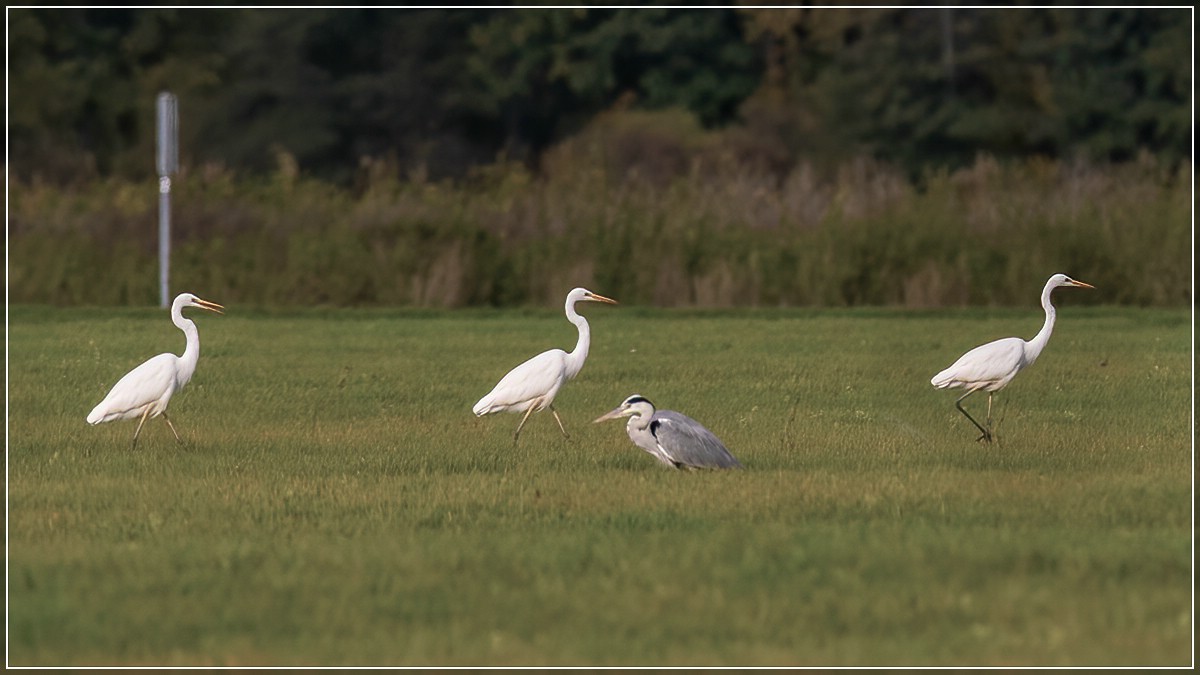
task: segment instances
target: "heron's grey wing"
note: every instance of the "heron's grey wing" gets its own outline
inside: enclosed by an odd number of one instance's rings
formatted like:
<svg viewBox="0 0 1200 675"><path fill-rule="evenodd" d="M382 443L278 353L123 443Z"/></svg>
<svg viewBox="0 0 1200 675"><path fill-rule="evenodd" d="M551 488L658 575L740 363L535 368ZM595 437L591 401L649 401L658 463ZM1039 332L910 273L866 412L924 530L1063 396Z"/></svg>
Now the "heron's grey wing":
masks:
<svg viewBox="0 0 1200 675"><path fill-rule="evenodd" d="M656 412L652 419L650 428L663 452L678 465L699 468L741 468L740 464L714 434L694 420L678 412L667 410L661 410Z"/></svg>
<svg viewBox="0 0 1200 675"><path fill-rule="evenodd" d="M632 418L627 425L627 432L631 440L640 448L662 463L674 469L678 467L676 463L662 451L649 427L635 427Z"/></svg>

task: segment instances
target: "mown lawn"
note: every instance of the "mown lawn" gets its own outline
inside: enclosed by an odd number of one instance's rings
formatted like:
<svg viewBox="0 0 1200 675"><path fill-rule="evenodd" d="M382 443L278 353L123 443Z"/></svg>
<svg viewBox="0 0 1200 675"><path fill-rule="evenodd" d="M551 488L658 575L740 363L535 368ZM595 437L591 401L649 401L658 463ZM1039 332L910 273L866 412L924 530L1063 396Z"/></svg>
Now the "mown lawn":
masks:
<svg viewBox="0 0 1200 675"><path fill-rule="evenodd" d="M957 393L933 390L928 379L973 345L1005 335L1033 336L1042 323L1038 309L914 312L895 310L692 312L587 305L594 340L588 364L555 403L573 439L564 441L549 414L534 415L514 447L515 415L474 418L469 409L508 369L540 350L573 345L575 332L558 311L229 310L224 318L199 312L202 356L195 379L170 407L186 443L179 447L161 420L149 421L136 451L129 448L134 422L89 427L83 417L122 374L155 352L182 351L183 339L161 310L10 308L8 340L8 661L10 665L468 665L1185 666L1192 661L1192 463L1190 323L1189 312L1076 306L1061 301L1058 328L1041 360L997 397L1000 445L977 445L975 429L952 407ZM619 422L589 423L634 392L691 415L716 432L747 468L727 473L672 473L630 443Z"/></svg>

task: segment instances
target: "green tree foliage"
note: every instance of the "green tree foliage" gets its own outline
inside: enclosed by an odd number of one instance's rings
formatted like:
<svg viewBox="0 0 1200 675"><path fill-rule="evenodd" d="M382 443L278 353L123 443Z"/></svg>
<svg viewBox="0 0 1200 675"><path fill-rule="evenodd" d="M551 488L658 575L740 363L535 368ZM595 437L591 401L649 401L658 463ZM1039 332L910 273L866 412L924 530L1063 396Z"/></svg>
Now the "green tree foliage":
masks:
<svg viewBox="0 0 1200 675"><path fill-rule="evenodd" d="M475 102L482 114L503 121L508 146L528 144L537 152L623 97L650 108L681 107L691 110L707 126L731 121L739 104L757 87L758 73L755 51L743 41L739 17L729 9L684 11L649 8L641 9L501 12L472 28L469 69L479 91Z"/></svg>
<svg viewBox="0 0 1200 675"><path fill-rule="evenodd" d="M362 158L386 157L410 167L423 166L435 177L459 173L464 166L493 160L491 149L498 141L498 135L469 110L470 92L462 87L468 54L467 31L486 12L421 10L402 12L358 9L330 12L308 47L310 56L331 78L334 107L332 119L337 136L337 151L325 160L330 163L345 162L352 165Z"/></svg>
<svg viewBox="0 0 1200 675"><path fill-rule="evenodd" d="M12 156L19 168L35 165L55 174L87 175L112 170L111 158L122 149L120 143L129 139L125 131L136 122L134 86L127 70L128 62L121 58L119 42L127 27L109 12L45 12L11 11L9 30L9 128ZM98 59L92 55L102 52L112 54L112 58Z"/></svg>
<svg viewBox="0 0 1200 675"><path fill-rule="evenodd" d="M167 87L180 96L183 163L268 172L286 157L307 172L347 183L366 159L383 158L405 170L421 169L434 177L457 176L504 154L537 165L545 149L575 133L603 111L623 107L687 110L706 127L741 127L784 169L807 160L835 165L866 152L918 176L932 167L969 165L979 153L1007 160L1035 155L1123 162L1146 150L1172 162L1188 155L1191 139L1191 35L1188 8L1029 9L1025 8L709 8L690 10L651 7L636 9L134 9L22 8L8 10L9 157L14 174L63 182L101 176L145 177L153 171L154 94Z"/></svg>
<svg viewBox="0 0 1200 675"><path fill-rule="evenodd" d="M823 139L823 145L801 140L799 148L837 155L839 148L857 148L914 170L931 165L965 166L981 153L1003 159L1039 155L1122 161L1148 149L1173 161L1187 156L1190 142L1190 83L1189 26L1187 10L1085 9L1050 10L909 8L834 10L752 10L751 35L762 36L772 53L767 81L776 91L772 105L790 113L809 135Z"/></svg>
<svg viewBox="0 0 1200 675"><path fill-rule="evenodd" d="M17 93L11 119L13 165L22 173L55 179L103 174L146 175L153 171L154 95L167 87L179 95L181 110L181 142L185 161L194 165L210 163L258 171L272 169L281 152L298 159L303 166L343 179L361 158L392 154L421 161L442 158L447 145L460 160L453 168L492 158L490 153L470 152L471 133L460 134L453 125L466 125L457 113L467 23L478 16L462 12L351 10L81 10L11 10L9 53L12 90Z"/></svg>

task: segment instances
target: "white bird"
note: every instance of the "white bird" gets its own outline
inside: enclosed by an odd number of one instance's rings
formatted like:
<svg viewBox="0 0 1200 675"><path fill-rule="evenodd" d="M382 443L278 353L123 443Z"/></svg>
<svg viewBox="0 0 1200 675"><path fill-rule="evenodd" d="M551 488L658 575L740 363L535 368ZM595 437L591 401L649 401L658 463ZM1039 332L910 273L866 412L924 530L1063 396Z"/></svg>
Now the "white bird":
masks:
<svg viewBox="0 0 1200 675"><path fill-rule="evenodd" d="M716 469L741 468L740 463L731 454L726 447L713 433L690 417L672 410L657 410L649 400L636 394L624 400L619 407L592 421L596 423L620 417L629 417L626 429L631 440L662 463L672 468L711 468Z"/></svg>
<svg viewBox="0 0 1200 675"><path fill-rule="evenodd" d="M501 412L525 413L514 434L514 442L518 439L522 428L532 412L539 411L548 407L554 416L564 436L570 438L552 404L556 395L565 382L574 378L583 367L590 347L590 328L587 320L575 311L575 303L583 301L619 304L614 300L594 293L584 288L575 288L566 296L565 309L566 318L578 328L578 340L573 351L568 353L560 349L551 349L531 358L513 369L500 380L493 390L478 401L473 408L473 413L478 416Z"/></svg>
<svg viewBox="0 0 1200 675"><path fill-rule="evenodd" d="M1034 363L1047 344L1055 323L1056 311L1051 302L1051 292L1061 286L1095 289L1089 284L1074 280L1063 274L1055 274L1049 278L1041 294L1041 303L1045 313L1045 324L1032 340L1026 341L1017 337L1003 338L977 347L964 354L950 366L933 377L930 384L938 388L966 388L966 393L956 400L955 406L983 433L978 439L991 443L993 439L991 412L993 393L1005 387L1023 369ZM979 424L962 406L962 400L980 389L989 392L988 404L987 427Z"/></svg>
<svg viewBox="0 0 1200 675"><path fill-rule="evenodd" d="M172 322L185 334L186 346L182 356L166 353L152 357L129 372L116 383L104 399L87 416L88 423L95 425L116 420L140 418L133 440L134 449L143 425L147 419L161 415L168 425L178 441L182 442L178 433L166 414L166 409L172 396L190 381L196 368L200 349L198 332L194 322L182 316L182 309L189 307L196 307L222 314L224 309L221 305L201 299L191 293L182 293L174 299L171 309Z"/></svg>

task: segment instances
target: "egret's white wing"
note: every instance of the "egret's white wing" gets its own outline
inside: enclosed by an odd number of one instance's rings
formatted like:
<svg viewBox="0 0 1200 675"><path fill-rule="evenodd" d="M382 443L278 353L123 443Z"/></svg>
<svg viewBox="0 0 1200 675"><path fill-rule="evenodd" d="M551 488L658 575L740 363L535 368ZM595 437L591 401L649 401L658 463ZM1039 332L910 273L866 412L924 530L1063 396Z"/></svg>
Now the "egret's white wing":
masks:
<svg viewBox="0 0 1200 675"><path fill-rule="evenodd" d="M541 409L550 403L566 378L566 352L560 349L552 349L537 355L518 365L502 378L492 391L475 404L473 411L477 416L497 412L515 411L524 412L532 402Z"/></svg>
<svg viewBox="0 0 1200 675"><path fill-rule="evenodd" d="M933 377L930 383L939 388L962 387L974 389L1004 384L1011 380L1024 364L1025 352L1025 342L1020 338L1012 337L1002 339L979 346L964 354L950 366Z"/></svg>
<svg viewBox="0 0 1200 675"><path fill-rule="evenodd" d="M175 354L165 353L151 358L130 371L116 383L102 402L95 407L87 417L87 421L92 424L141 416L145 406L165 398L169 399L176 389L176 375L178 358Z"/></svg>

